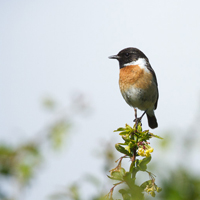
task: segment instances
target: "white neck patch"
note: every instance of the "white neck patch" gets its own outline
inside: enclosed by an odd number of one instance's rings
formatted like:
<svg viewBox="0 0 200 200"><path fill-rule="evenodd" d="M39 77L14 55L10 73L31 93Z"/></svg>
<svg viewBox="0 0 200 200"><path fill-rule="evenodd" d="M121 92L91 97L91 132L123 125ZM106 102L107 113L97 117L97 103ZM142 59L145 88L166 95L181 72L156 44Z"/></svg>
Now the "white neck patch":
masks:
<svg viewBox="0 0 200 200"><path fill-rule="evenodd" d="M149 72L148 68L147 67L147 63L145 59L143 58L139 58L138 60L134 61L133 61L129 63L124 64L124 66L137 65L142 69L143 69L147 72Z"/></svg>
<svg viewBox="0 0 200 200"><path fill-rule="evenodd" d="M124 64L124 66L134 65L138 65L143 68L146 67L146 63L147 64L145 59L143 58L139 58L138 60L134 61L133 61L129 63Z"/></svg>

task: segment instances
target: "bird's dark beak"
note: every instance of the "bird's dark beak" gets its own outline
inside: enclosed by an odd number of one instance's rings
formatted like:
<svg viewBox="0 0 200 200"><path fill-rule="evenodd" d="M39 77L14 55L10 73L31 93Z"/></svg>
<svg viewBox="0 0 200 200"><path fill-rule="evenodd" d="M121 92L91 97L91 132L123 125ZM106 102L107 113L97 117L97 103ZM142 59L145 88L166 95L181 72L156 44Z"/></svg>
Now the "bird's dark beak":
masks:
<svg viewBox="0 0 200 200"><path fill-rule="evenodd" d="M120 56L116 55L112 55L114 56L110 56L109 59L118 59L116 60L120 59Z"/></svg>

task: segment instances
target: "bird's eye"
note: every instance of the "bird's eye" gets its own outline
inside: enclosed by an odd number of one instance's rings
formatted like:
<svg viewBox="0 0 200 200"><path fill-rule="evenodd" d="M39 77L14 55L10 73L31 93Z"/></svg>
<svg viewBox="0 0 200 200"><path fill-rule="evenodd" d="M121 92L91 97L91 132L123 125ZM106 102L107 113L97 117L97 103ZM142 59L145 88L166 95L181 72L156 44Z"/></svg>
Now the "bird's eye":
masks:
<svg viewBox="0 0 200 200"><path fill-rule="evenodd" d="M125 53L125 56L128 57L130 56L130 53Z"/></svg>

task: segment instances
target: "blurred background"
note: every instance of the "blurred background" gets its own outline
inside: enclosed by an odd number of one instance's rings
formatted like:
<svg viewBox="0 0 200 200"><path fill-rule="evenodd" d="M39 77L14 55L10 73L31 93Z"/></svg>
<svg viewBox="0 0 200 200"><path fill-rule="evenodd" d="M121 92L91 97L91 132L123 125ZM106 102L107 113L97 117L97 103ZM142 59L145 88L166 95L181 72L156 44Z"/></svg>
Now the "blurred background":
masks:
<svg viewBox="0 0 200 200"><path fill-rule="evenodd" d="M199 154L200 148L199 128L200 112L200 83L199 79L200 69L199 65L200 51L200 15L199 8L200 4L198 0L167 1L153 0L149 1L119 0L84 1L50 0L15 0L6 1L0 0L0 7L0 103L0 199L42 200L52 198L59 199L79 199L77 190L81 193L81 199L95 199L89 195L97 195L108 190L112 183L108 183L108 188L104 188L110 165L114 165L114 144L121 141L118 135L112 131L126 124L133 125L134 112L125 102L120 93L118 84L119 68L117 61L109 60L108 56L116 54L122 49L128 47L136 47L143 51L147 56L157 76L160 96L156 113L159 127L152 132L162 137L163 141L154 139L150 145L155 149L151 171L157 176L156 180L164 190L155 198L160 199L200 199L200 158ZM148 129L146 118L143 118L143 128ZM84 180L90 183L85 184Z"/></svg>

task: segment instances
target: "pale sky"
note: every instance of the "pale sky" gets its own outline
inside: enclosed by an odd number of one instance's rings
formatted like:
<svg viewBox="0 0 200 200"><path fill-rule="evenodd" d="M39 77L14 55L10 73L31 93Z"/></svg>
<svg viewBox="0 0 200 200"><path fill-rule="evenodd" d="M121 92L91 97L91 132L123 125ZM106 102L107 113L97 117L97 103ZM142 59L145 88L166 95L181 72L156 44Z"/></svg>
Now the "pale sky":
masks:
<svg viewBox="0 0 200 200"><path fill-rule="evenodd" d="M158 79L159 95L158 107L155 112L159 127L152 132L162 136L163 131L176 127L179 131L189 126L194 118L200 103L200 82L199 78L200 70L199 62L200 56L200 14L199 10L200 4L197 0L167 1L153 0L149 1L143 0L139 1L129 0L103 0L99 1L89 0L82 1L52 0L31 0L6 1L0 0L0 65L1 69L0 78L1 82L0 91L0 121L1 127L0 140L5 141L19 141L23 138L30 138L48 123L51 118L41 110L41 99L48 94L63 104L69 100L70 95L77 91L84 93L88 98L93 110L90 116L79 118L76 125L77 134L71 136L68 146L58 155L48 155L48 159L41 172L36 178L32 187L24 199L33 200L43 200L47 195L74 180L78 179L84 172L88 172L88 162L93 164L93 173L97 173L100 162L95 160L92 152L102 139L107 140L112 137L120 138L111 131L127 123L132 125L133 115L133 109L126 104L119 91L118 81L119 67L117 61L109 60L108 56L116 54L122 49L128 47L136 47L143 51L149 59ZM148 129L146 117L143 118L143 126ZM77 152L77 146L81 146L81 150ZM72 176L73 169L77 173Z"/></svg>

